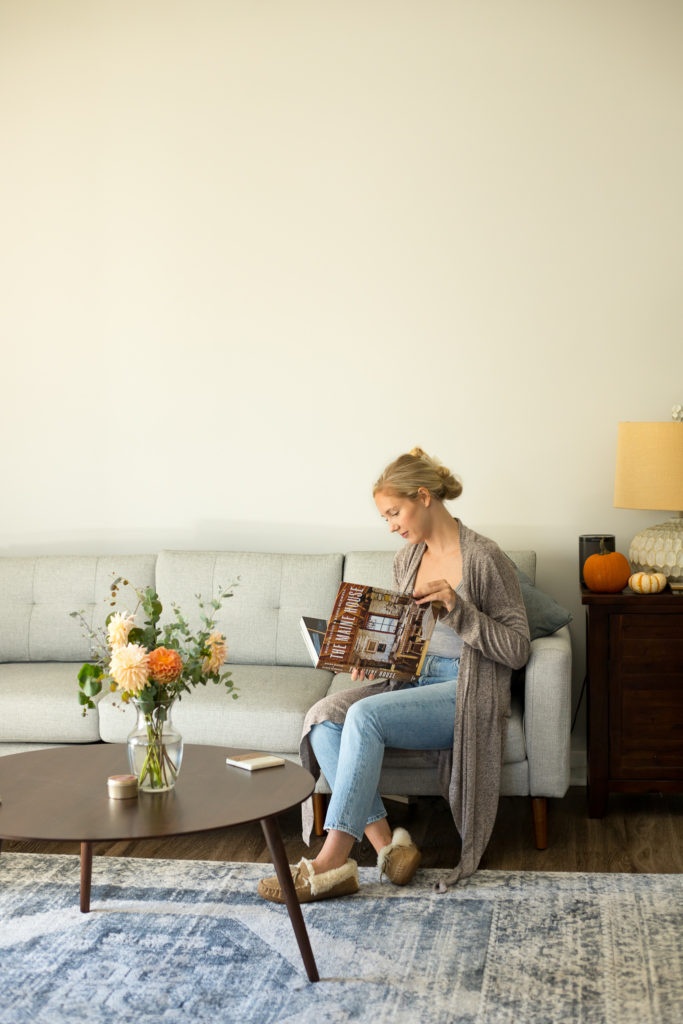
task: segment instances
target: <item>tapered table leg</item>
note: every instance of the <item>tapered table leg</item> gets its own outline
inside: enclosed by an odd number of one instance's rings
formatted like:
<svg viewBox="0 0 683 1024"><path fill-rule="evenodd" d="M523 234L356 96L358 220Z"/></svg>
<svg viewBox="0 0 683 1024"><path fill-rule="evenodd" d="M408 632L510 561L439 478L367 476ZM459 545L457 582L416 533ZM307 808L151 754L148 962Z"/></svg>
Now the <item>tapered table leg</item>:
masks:
<svg viewBox="0 0 683 1024"><path fill-rule="evenodd" d="M80 909L82 913L88 913L90 909L92 866L92 860L93 854L91 842L81 842L80 875Z"/></svg>
<svg viewBox="0 0 683 1024"><path fill-rule="evenodd" d="M293 879L289 866L276 817L261 818L261 825L275 869L279 884L284 894L287 908L308 977L311 982L319 982L319 975L299 902L296 896Z"/></svg>

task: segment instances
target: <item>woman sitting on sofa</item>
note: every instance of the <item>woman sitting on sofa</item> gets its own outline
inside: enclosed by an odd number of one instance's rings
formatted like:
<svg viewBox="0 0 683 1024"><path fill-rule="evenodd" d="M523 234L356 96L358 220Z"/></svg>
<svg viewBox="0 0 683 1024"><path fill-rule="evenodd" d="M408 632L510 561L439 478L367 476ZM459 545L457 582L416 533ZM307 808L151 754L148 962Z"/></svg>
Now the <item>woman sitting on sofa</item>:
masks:
<svg viewBox="0 0 683 1024"><path fill-rule="evenodd" d="M315 776L322 770L332 790L325 823L327 837L315 860L303 859L292 871L300 903L351 894L359 890L357 863L349 857L355 842L365 834L378 854L380 873L399 886L410 882L422 857L405 828L391 831L378 788L385 747L438 751L443 793L448 800L462 841L461 859L440 889L475 871L488 842L497 812L505 723L510 711L510 672L525 665L530 649L528 624L515 566L494 542L469 529L446 509L445 501L459 497L462 483L446 468L417 447L388 465L372 489L380 516L407 542L394 559L394 589L411 593L418 604L431 603L438 618L420 677L407 684L383 680L346 690L318 701L306 716L301 747L302 762ZM266 899L285 902L276 877L260 880L257 891ZM312 814L309 801L304 810L304 841L310 842ZM354 680L363 680L363 673L353 673Z"/></svg>

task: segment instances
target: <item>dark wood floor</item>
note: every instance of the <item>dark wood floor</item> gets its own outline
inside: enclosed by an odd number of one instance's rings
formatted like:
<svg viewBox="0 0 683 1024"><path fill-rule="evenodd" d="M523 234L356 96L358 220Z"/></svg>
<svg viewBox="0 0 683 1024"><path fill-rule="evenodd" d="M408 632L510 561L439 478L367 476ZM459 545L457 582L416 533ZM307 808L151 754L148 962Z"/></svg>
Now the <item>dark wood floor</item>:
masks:
<svg viewBox="0 0 683 1024"><path fill-rule="evenodd" d="M585 789L574 786L563 800L549 801L549 848L538 852L533 845L530 803L526 798L502 798L492 839L480 867L498 870L683 873L683 796L610 796L608 815L602 819L587 818ZM228 861L269 862L269 857L259 824L254 824L170 839L95 844L95 855L131 856ZM451 867L457 861L458 837L447 805L441 798L422 798L410 806L394 801L387 804L392 826L406 826L423 852L423 867ZM281 816L280 823L289 859L293 864L303 856L314 856L322 841L317 838L309 849L301 841L299 812L295 810ZM79 853L78 843L4 842L4 852ZM374 866L377 857L365 841L356 848L354 855L362 866Z"/></svg>

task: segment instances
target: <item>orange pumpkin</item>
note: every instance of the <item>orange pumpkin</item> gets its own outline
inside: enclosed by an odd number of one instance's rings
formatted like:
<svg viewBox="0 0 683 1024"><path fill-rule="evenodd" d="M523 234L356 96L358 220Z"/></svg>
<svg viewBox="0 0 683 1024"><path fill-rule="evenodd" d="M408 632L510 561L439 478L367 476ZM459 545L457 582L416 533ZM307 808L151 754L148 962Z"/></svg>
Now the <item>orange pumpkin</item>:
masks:
<svg viewBox="0 0 683 1024"><path fill-rule="evenodd" d="M587 557L583 567L583 575L586 585L591 591L606 593L617 593L625 588L632 573L630 564L626 557L620 552L609 552L605 550Z"/></svg>

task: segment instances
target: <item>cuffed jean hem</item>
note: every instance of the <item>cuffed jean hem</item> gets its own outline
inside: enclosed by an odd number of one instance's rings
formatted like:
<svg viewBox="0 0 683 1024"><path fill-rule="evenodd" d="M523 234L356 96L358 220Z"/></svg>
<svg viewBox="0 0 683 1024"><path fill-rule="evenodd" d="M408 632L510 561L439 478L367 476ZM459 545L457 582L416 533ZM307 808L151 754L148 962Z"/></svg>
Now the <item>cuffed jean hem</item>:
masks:
<svg viewBox="0 0 683 1024"><path fill-rule="evenodd" d="M357 841L361 841L363 837L365 829L361 830L360 833L356 827L342 823L330 822L326 817L324 828L327 833L332 830L342 832L351 836ZM366 827L376 822L388 818L386 810L383 814L368 818L365 828Z"/></svg>

